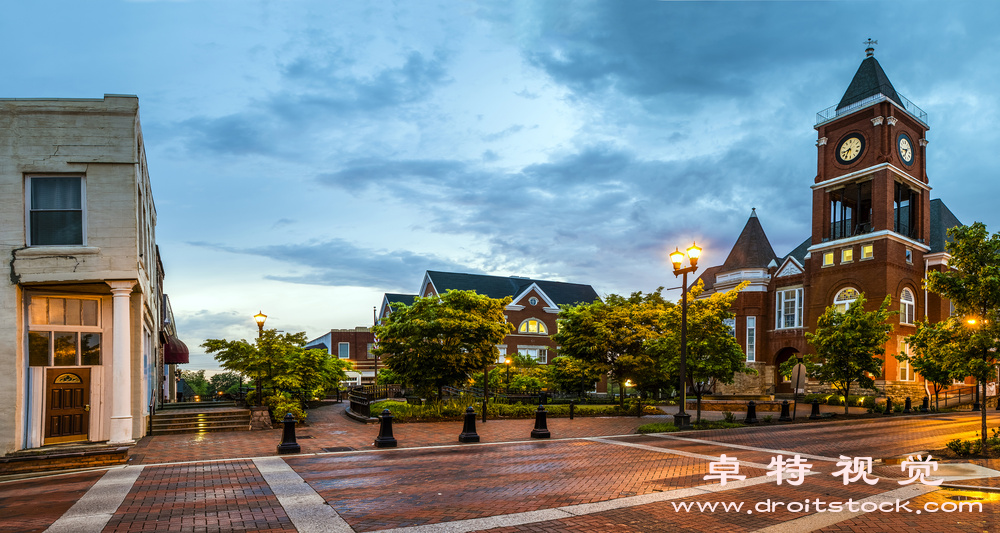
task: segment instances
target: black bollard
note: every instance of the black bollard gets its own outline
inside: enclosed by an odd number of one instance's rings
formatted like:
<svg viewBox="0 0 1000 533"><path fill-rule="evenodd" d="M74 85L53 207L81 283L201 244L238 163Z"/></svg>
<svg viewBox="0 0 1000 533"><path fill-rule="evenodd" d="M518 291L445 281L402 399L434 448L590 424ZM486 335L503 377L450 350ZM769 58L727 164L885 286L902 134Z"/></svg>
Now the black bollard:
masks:
<svg viewBox="0 0 1000 533"><path fill-rule="evenodd" d="M910 396L905 398L905 403L903 412L904 414L908 414L912 412L912 407L911 400Z"/></svg>
<svg viewBox="0 0 1000 533"><path fill-rule="evenodd" d="M756 403L752 400L747 403L747 413L745 423L750 424L755 424L759 422L756 416Z"/></svg>
<svg viewBox="0 0 1000 533"><path fill-rule="evenodd" d="M888 397L886 399L885 410L883 414L887 416L892 414L893 409L891 397L886 396Z"/></svg>
<svg viewBox="0 0 1000 533"><path fill-rule="evenodd" d="M569 419L572 420L574 419L575 404L573 400L571 400L569 406Z"/></svg>
<svg viewBox="0 0 1000 533"><path fill-rule="evenodd" d="M792 421L789 410L789 403L786 399L782 403L781 414L778 421L785 422Z"/></svg>
<svg viewBox="0 0 1000 533"><path fill-rule="evenodd" d="M530 435L533 438L550 438L550 433L547 427L546 416L547 412L543 406L539 404L536 414L535 426Z"/></svg>
<svg viewBox="0 0 1000 533"><path fill-rule="evenodd" d="M393 437L392 424L393 417L391 413L388 409L384 409L380 417L380 429L379 434L376 438L374 444L376 448L382 448L397 447L397 440Z"/></svg>
<svg viewBox="0 0 1000 533"><path fill-rule="evenodd" d="M472 406L468 406L465 413L464 424L462 432L459 436L458 440L463 443L480 442L480 438L476 431L476 414Z"/></svg>
<svg viewBox="0 0 1000 533"><path fill-rule="evenodd" d="M920 409L921 412L925 413L929 412L929 397L925 396L923 399L921 408Z"/></svg>
<svg viewBox="0 0 1000 533"><path fill-rule="evenodd" d="M283 430L282 442L277 447L277 453L281 454L300 453L300 445L298 445L296 441L295 430L296 419L291 413L287 413L282 421L284 425Z"/></svg>
<svg viewBox="0 0 1000 533"><path fill-rule="evenodd" d="M812 400L812 406L811 413L809 419L813 420L822 418L820 411L819 403L817 399Z"/></svg>
<svg viewBox="0 0 1000 533"><path fill-rule="evenodd" d="M998 397L997 406L996 410L999 411L1000 411L1000 397Z"/></svg>
<svg viewBox="0 0 1000 533"><path fill-rule="evenodd" d="M642 397L638 398L637 409L637 418L641 418L642 414L642 407L641 398Z"/></svg>

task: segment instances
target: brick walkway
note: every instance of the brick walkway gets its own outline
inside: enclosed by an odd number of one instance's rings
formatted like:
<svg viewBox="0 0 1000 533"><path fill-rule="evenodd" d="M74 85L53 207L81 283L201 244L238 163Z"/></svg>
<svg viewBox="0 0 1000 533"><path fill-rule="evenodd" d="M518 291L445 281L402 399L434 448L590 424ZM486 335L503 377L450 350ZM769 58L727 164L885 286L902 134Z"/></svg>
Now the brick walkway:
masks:
<svg viewBox="0 0 1000 533"><path fill-rule="evenodd" d="M821 422L652 436L630 435L638 424L668 417L550 419L551 440L529 440L532 420L490 421L477 427L483 443L458 445L461 422L394 425L399 449L378 450L371 446L379 427L344 420L340 407L311 411L312 425L299 430L304 455L273 458L281 431L269 431L150 437L132 450L133 465L106 473L133 471L125 486L108 486L121 494L106 514L95 515L73 502L95 496L113 500L112 494L87 493L105 473L100 471L0 483L0 531L41 531L50 525L57 531L378 531L402 528L402 532L459 531L834 531L838 532L917 531L979 532L1000 530L1000 492L942 490L921 485L899 485L906 479L898 465L875 465L876 486L858 482L845 486L834 473L839 455L886 458L943 447L948 439L974 436L979 418L965 414L940 416ZM799 486L776 483L765 467L776 454L806 454L814 472ZM723 485L705 479L710 463L721 454L740 459L744 480ZM796 504L850 500L872 507L851 514L789 508ZM981 502L983 511L916 514L926 504L952 506ZM877 511L877 504L901 498L908 505L899 511ZM998 477L953 482L981 486L1000 485ZM1000 471L1000 460L971 462ZM352 449L341 453L324 453L323 448ZM991 413L991 428L1000 423L1000 416Z"/></svg>

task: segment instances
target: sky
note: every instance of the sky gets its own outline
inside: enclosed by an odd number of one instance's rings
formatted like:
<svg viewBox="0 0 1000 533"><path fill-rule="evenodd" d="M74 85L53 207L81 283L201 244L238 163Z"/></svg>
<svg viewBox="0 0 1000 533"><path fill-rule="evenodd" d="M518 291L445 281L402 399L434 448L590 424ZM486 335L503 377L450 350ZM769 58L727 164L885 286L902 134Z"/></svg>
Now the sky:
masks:
<svg viewBox="0 0 1000 533"><path fill-rule="evenodd" d="M981 221L1000 231L995 160L1000 144L1000 1L835 2L469 1L197 0L181 1L4 1L1 24L0 98L99 98L105 94L137 94L157 215L156 234L180 337L191 349L191 370L218 367L199 345L207 338L254 338L256 312L268 314L266 327L318 337L333 328L368 326L384 292L416 293L425 270L525 276L593 285L600 295L677 287L666 254L697 241L706 267L722 263L754 207L776 253L783 256L809 236L812 182L816 174L816 113L838 103L863 58L866 38L876 39L875 54L897 91L929 114L927 165L933 191L965 223Z"/></svg>

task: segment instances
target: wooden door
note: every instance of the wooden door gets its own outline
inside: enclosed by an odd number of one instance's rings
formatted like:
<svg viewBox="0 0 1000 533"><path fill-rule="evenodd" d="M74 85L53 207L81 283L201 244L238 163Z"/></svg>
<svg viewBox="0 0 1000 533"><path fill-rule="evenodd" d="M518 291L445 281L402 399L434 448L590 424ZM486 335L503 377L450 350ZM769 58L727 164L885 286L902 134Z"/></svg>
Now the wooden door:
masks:
<svg viewBox="0 0 1000 533"><path fill-rule="evenodd" d="M90 368L48 368L46 375L46 385L45 430L44 445L88 440L90 401Z"/></svg>

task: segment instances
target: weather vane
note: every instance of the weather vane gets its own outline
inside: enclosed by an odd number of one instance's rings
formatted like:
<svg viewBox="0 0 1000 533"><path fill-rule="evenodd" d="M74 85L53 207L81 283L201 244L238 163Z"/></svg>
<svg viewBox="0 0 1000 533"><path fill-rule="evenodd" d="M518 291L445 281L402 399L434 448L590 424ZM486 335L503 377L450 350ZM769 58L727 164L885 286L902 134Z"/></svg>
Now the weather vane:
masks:
<svg viewBox="0 0 1000 533"><path fill-rule="evenodd" d="M870 38L866 41L862 43L867 46L866 51L866 57L872 57L874 53L873 45L878 44L878 40L873 40Z"/></svg>

